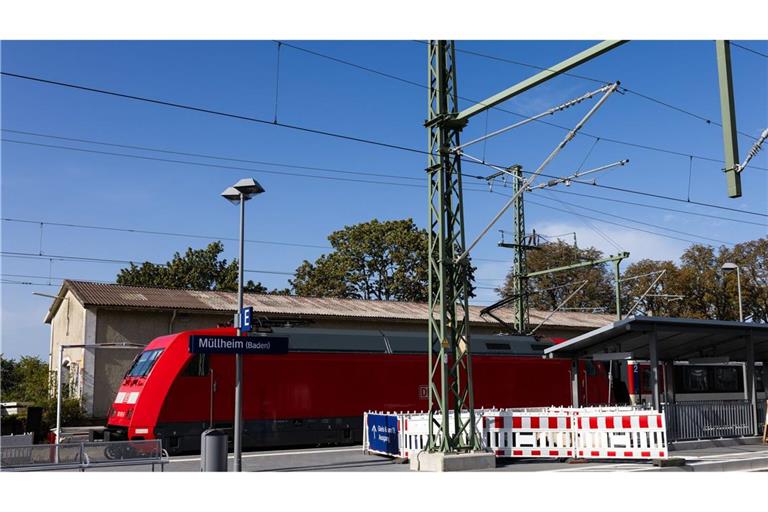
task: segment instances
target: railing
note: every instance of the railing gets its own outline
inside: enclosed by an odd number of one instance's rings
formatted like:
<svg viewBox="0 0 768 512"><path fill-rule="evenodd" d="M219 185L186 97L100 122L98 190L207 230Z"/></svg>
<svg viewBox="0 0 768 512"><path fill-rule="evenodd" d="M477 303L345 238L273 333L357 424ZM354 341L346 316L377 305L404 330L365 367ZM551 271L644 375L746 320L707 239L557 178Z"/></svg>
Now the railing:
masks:
<svg viewBox="0 0 768 512"><path fill-rule="evenodd" d="M47 444L20 446L0 446L0 468L4 471L73 470L85 471L87 469L136 465L151 465L152 471L159 464L162 472L164 464L168 463L168 454L162 447L161 440L141 440L137 441L103 442L64 443L59 445Z"/></svg>
<svg viewBox="0 0 768 512"><path fill-rule="evenodd" d="M677 441L749 436L754 435L756 422L751 403L746 400L713 400L709 401L697 401L662 404L662 409L665 414L669 441Z"/></svg>

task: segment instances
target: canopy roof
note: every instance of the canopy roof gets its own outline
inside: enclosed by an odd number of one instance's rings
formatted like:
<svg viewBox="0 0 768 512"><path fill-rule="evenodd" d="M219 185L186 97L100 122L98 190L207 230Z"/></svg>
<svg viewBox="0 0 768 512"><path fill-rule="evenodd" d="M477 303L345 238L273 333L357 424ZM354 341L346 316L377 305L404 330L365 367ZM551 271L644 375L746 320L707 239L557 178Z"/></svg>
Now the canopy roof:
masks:
<svg viewBox="0 0 768 512"><path fill-rule="evenodd" d="M594 330L544 350L545 355L552 357L581 358L605 358L607 353L626 353L630 359L650 359L649 341L654 330L657 336L657 351L659 360L686 360L700 358L727 358L731 361L747 361L747 341L750 336L754 345L755 361L768 361L768 324L740 322L656 317L630 317Z"/></svg>

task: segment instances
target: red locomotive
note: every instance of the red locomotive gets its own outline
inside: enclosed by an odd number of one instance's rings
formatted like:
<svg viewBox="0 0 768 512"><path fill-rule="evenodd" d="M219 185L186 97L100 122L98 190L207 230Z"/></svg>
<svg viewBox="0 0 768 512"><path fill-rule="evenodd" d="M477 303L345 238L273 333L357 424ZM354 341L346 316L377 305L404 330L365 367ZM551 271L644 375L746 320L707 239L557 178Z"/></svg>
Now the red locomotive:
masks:
<svg viewBox="0 0 768 512"><path fill-rule="evenodd" d="M366 330L357 331L302 328L274 328L274 335L289 337L289 354L243 356L243 446L247 448L301 445L352 444L361 442L363 412L367 410L410 411L427 409L427 356L424 349L426 334L421 332ZM153 340L136 359L124 379L109 414L107 427L111 439L162 439L165 448L172 453L199 450L201 432L210 427L231 429L234 409L234 356L222 354L193 354L189 352L189 335L235 335L233 328L220 328L167 335ZM571 405L570 360L541 359L542 350L550 344L526 336L472 335L475 406L479 408ZM580 404L606 404L608 388L605 370L601 363L580 366Z"/></svg>

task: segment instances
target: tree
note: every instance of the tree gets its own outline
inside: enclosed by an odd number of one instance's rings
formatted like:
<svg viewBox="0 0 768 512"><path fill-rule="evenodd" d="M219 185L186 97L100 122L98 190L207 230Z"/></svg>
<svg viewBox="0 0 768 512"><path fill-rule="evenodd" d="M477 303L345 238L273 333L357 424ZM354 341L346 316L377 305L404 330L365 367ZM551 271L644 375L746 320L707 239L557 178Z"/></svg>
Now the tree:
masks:
<svg viewBox="0 0 768 512"><path fill-rule="evenodd" d="M768 323L768 237L738 244L730 251L731 261L741 266L741 276L744 316L754 322ZM728 280L729 289L733 290L736 285L733 274ZM734 290L735 300L738 300L737 290Z"/></svg>
<svg viewBox="0 0 768 512"><path fill-rule="evenodd" d="M381 222L375 219L333 232L328 238L334 251L320 256L313 264L305 260L296 270L294 279L290 281L294 294L307 296L426 302L428 298L428 236L426 230L418 229L411 218Z"/></svg>
<svg viewBox="0 0 768 512"><path fill-rule="evenodd" d="M684 295L680 277L680 271L673 261L665 260L661 261L645 259L628 265L621 277L622 283L622 311L624 315L640 301L631 314L641 314L651 316L679 317L685 308L684 300L670 297L661 297L657 295ZM665 271L657 283L652 286L661 271ZM648 295L643 296L647 291Z"/></svg>
<svg viewBox="0 0 768 512"><path fill-rule="evenodd" d="M117 277L117 283L122 285L172 288L180 289L229 291L237 291L239 265L236 259L228 264L226 259L219 260L219 256L223 251L223 244L218 241L210 244L204 249L195 250L189 247L183 257L176 251L172 260L163 265L145 262L138 266L132 263L128 267L120 270ZM244 287L244 291L250 293L267 293L267 289L261 284L248 280Z"/></svg>
<svg viewBox="0 0 768 512"><path fill-rule="evenodd" d="M2 359L2 401L30 402L36 405L42 405L48 400L49 384L49 366L36 356L22 356L18 361Z"/></svg>
<svg viewBox="0 0 768 512"><path fill-rule="evenodd" d="M607 265L603 264L548 274L530 278L528 282L529 298L529 307L533 309L553 310L575 290L581 282L587 280L586 284L564 307L590 308L599 307L610 307L614 302L614 295L611 272ZM565 266L587 260L600 259L604 257L602 252L594 248L581 249L561 241L539 245L539 249L527 252L528 273L551 268ZM503 286L497 290L504 298L513 294L514 269L510 269Z"/></svg>

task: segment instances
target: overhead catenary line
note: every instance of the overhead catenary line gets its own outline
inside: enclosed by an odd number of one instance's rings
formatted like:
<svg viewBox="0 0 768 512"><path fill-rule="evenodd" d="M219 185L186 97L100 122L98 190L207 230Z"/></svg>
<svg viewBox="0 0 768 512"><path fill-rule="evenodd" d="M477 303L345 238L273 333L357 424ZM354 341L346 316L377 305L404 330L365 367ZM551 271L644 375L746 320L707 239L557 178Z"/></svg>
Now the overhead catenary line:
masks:
<svg viewBox="0 0 768 512"><path fill-rule="evenodd" d="M565 110L591 98L600 93L606 92L610 86L605 86L587 93L577 98L573 99L535 115L522 120L516 123L504 127L450 149L451 152L458 152L469 146L493 137L507 132L511 130L542 118Z"/></svg>
<svg viewBox="0 0 768 512"><path fill-rule="evenodd" d="M664 230L697 238L716 242L732 246L737 244L731 242L686 232L634 219L621 216L614 213L607 212L591 208L585 206L568 203L552 198L543 197L542 199L553 201L563 204L567 204L574 207L593 212L611 216L615 218Z"/></svg>
<svg viewBox="0 0 768 512"><path fill-rule="evenodd" d="M465 258L489 230L512 205L517 197L527 189L535 179L552 160L574 137L581 128L604 103L616 89L620 83L616 82L609 87L598 101L582 118L558 145L553 150L530 176L522 184L519 189L490 222L456 260L458 262Z"/></svg>
<svg viewBox="0 0 768 512"><path fill-rule="evenodd" d="M761 56L765 58L768 58L768 54L765 54L739 44L735 43L731 40L729 45L734 46L757 55Z"/></svg>
<svg viewBox="0 0 768 512"><path fill-rule="evenodd" d="M334 177L310 175L298 173L288 173L250 168L220 165L169 159L160 159L138 155L108 152L95 151L82 148L73 148L66 146L60 146L2 139L7 142L15 142L35 146L100 154L129 158L136 158L146 160L155 160L164 162L202 167L210 167L261 172L290 176L297 176L338 181L346 181L360 183L401 186L424 189L425 185L397 183L368 180L362 180ZM768 214L693 201L628 189L593 183L575 181L575 183L624 192L638 195L679 202L751 215L768 217ZM391 175L386 175L391 178L423 181L421 179ZM464 174L466 177L485 180L484 176ZM477 192L486 191L483 189L475 189L465 186L465 190ZM560 177L541 173L541 176L558 178ZM482 165L496 169L500 169L488 163ZM704 215L694 212L682 212L692 215ZM590 196L581 194L588 197L601 198L598 196ZM359 172L355 174L368 174Z"/></svg>
<svg viewBox="0 0 768 512"><path fill-rule="evenodd" d="M10 251L0 251L0 256L7 257L12 257L24 259L50 260L67 261L76 261L96 263L123 264L127 264L140 265L144 263L148 263L159 266L165 266L165 263L156 263L148 261L114 259L106 258L101 258L82 256L62 255L44 254L40 255L33 253ZM244 269L243 272L266 274L289 275L294 276L293 272L266 270Z"/></svg>
<svg viewBox="0 0 768 512"><path fill-rule="evenodd" d="M737 211L743 213L750 213L758 215L768 216L768 215L760 214L754 212L750 212L742 210L736 210L729 208L725 207L721 207L714 205L707 205L706 203L702 203L690 202L692 204L700 204L706 206L710 206L725 209ZM336 178L315 176L318 178L324 178L338 180L371 183L367 180L349 180L342 178ZM390 184L404 186L408 186L420 188L425 187L422 185L411 185L395 183L381 182L372 182L379 184ZM467 187L467 191L474 191L478 192L482 190L478 189L474 189ZM669 198L664 196L660 196L663 198L681 201L682 202L686 202L686 201L673 198ZM174 161L174 163L188 163L183 161ZM594 185L610 188L617 188L615 187L609 187L602 185ZM483 259L478 258L477 261L483 261ZM494 261L494 260L484 259L487 261ZM621 189L622 191L626 191L626 189ZM248 170L254 170L252 169L245 169ZM114 155L120 155L119 153ZM635 191L629 191L635 193ZM594 197L593 195L588 197ZM129 156L134 156L132 155L126 155ZM291 174L296 174L294 173L288 173ZM497 262L500 260L495 260ZM652 196L656 196L655 194Z"/></svg>
<svg viewBox="0 0 768 512"><path fill-rule="evenodd" d="M427 152L395 144L374 141L358 137L295 125L270 121L250 116L226 112L161 100L122 93L85 86L2 71L0 75L42 83L102 94L169 107L187 110L273 126L279 126L284 128L351 141L422 154Z"/></svg>
<svg viewBox="0 0 768 512"><path fill-rule="evenodd" d="M354 171L323 167L307 166L248 159L236 158L226 156L187 152L135 145L111 143L79 138L2 128L1 130L6 132L68 141L162 153L238 162L290 168L324 171L332 173L337 173L392 178L422 182L424 178L395 175L366 171ZM553 192L590 197L614 202L654 208L682 213L763 226L764 224L719 217L696 212L691 212L632 202L573 192L557 191ZM491 164L463 152L463 157L485 166L501 171L506 170L496 165ZM752 213L747 211L706 203L698 203L692 202L696 205L745 213ZM128 158L140 156L120 153L105 153L109 155ZM485 176L474 176L463 172L464 177L486 180ZM45 145L47 147L67 150L68 146ZM665 197L665 199L691 203L687 200ZM541 177L558 178L558 176L541 173ZM262 171L252 168L237 168L237 170ZM173 160L169 163L186 164L188 162ZM640 191L630 191L640 195L649 195ZM189 162L194 166L199 162ZM599 187L603 187L598 184L590 184Z"/></svg>
<svg viewBox="0 0 768 512"><path fill-rule="evenodd" d="M88 229L154 235L216 240L239 241L239 238L204 235L198 234L148 230L131 228L121 228L109 226L86 225L80 224L43 221L39 221L27 219L9 218L2 218L2 222L10 222L36 224L51 226L84 229ZM332 249L332 246L326 246L286 242L270 241L266 240L244 239L244 242L263 244L298 247L307 248Z"/></svg>
<svg viewBox="0 0 768 512"><path fill-rule="evenodd" d="M669 103L639 92L625 87L621 87L619 92L632 94L641 98L702 121L715 126L722 127L720 123L681 107L673 105ZM553 71L552 69L532 64L494 56L478 52L462 49L456 49L457 52L472 55L515 65L527 67L544 71ZM598 79L568 72L560 73L562 75L598 83L607 84L611 81ZM732 42L731 44L760 55L765 55ZM737 131L740 135L755 140L754 136L745 132ZM414 41L420 43L424 43L421 41Z"/></svg>
<svg viewBox="0 0 768 512"><path fill-rule="evenodd" d="M110 91L52 80L6 72L0 72L2 75L54 85L129 99L200 112L282 127L364 143L370 144L422 154L429 154L426 151L362 138L294 125L283 124L243 115L229 113L171 102ZM599 138L606 141L654 151L683 156L690 156L686 153L613 139L602 136L599 137L581 130L580 134L593 138ZM568 131L568 127L541 120L537 122L549 125ZM497 107L497 110L521 117L528 116L515 112ZM703 160L721 163L721 159L692 155ZM413 84L425 89L425 84L419 84L405 79L397 78L399 81ZM753 166L754 169L768 170L768 168ZM476 100L460 97L462 99L476 103ZM388 74L378 72L378 74L386 75Z"/></svg>

